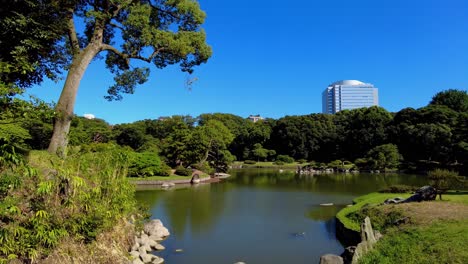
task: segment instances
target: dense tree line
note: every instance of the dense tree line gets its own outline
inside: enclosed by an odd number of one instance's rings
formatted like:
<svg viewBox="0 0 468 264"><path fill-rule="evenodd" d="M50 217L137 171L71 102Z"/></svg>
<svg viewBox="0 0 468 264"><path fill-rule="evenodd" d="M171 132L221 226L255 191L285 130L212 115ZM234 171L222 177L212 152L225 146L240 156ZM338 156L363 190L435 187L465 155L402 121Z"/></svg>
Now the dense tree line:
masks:
<svg viewBox="0 0 468 264"><path fill-rule="evenodd" d="M276 161L279 155L292 157L296 160L314 161L319 164L334 162L351 162L362 168L384 169L389 168L400 168L412 170L427 170L436 167L447 167L458 170L465 170L468 163L468 96L466 91L448 90L436 95L428 105L419 109L405 108L396 113L391 113L380 107L373 107L342 111L334 115L324 114L314 114L299 116L287 116L277 120L267 119L255 123L239 116L219 113L203 114L196 118L189 116L176 116L152 120L143 120L128 124L111 125L100 119L86 119L82 117L73 117L69 142L73 146L101 143L111 143L126 147L137 153L150 153L161 158L158 162L174 168L179 166L224 171L233 160ZM10 137L15 136L17 142L30 149L46 149L52 130L52 119L50 114L37 118L15 119L15 129L9 129ZM4 119L9 120L5 113ZM47 106L41 103L42 108Z"/></svg>

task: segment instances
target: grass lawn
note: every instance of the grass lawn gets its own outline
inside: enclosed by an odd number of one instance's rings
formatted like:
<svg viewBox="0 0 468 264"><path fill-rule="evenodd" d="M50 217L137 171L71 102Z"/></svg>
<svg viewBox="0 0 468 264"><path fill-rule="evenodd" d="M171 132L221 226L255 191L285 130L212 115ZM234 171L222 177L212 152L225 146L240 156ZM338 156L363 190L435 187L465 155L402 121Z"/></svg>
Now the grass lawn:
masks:
<svg viewBox="0 0 468 264"><path fill-rule="evenodd" d="M380 205L386 198L407 197L411 194L373 193L354 199L355 204L340 211L337 216L348 229L359 230L359 219L368 215L379 230L385 234L373 250L361 258L358 262L367 264L374 263L425 263L429 264L444 263L468 263L468 251L466 247L468 243L468 192L452 192L442 196L443 200L417 203L409 203L393 205ZM395 218L409 217L409 222L396 227L392 224Z"/></svg>

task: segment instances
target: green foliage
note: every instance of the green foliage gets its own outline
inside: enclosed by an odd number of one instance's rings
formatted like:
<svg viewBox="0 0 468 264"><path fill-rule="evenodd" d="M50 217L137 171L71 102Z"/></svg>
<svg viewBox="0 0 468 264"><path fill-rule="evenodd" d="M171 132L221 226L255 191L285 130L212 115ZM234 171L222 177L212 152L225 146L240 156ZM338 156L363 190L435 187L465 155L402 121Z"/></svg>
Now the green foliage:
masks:
<svg viewBox="0 0 468 264"><path fill-rule="evenodd" d="M133 177L140 177L161 176L169 176L171 172L170 171L170 167L165 164L165 163L161 161L157 153L149 152L145 152L141 153L131 153L131 159L128 170L128 176Z"/></svg>
<svg viewBox="0 0 468 264"><path fill-rule="evenodd" d="M273 163L275 165L280 165L280 166L285 164L285 162L283 161L278 160Z"/></svg>
<svg viewBox="0 0 468 264"><path fill-rule="evenodd" d="M432 99L430 103L432 105L444 105L454 110L454 111L463 112L468 112L468 96L467 91L452 89L448 89L450 90L443 91L436 94Z"/></svg>
<svg viewBox="0 0 468 264"><path fill-rule="evenodd" d="M136 213L136 202L134 198L134 186L128 182L126 176L129 157L126 153L118 150L111 151L80 153L76 156L71 156L65 160L61 160L44 152L33 151L30 155L29 160L32 165L45 174L39 174L27 166L16 167L9 175L3 174L0 188L4 194L0 201L0 220L2 227L0 234L0 261L5 261L11 256L27 262L35 261L49 254L60 242L62 238L69 237L80 242L87 243L93 241L100 232L112 228L117 221L130 215ZM8 188L3 187L8 183ZM16 180L21 177L21 181Z"/></svg>
<svg viewBox="0 0 468 264"><path fill-rule="evenodd" d="M72 121L69 136L69 141L70 145L76 146L85 144L94 143L104 143L109 142L112 137L112 133L111 126L103 120L99 119L88 119L83 117L79 117L75 116ZM122 143L120 141L121 145L131 145L130 143L126 144L126 141Z"/></svg>
<svg viewBox="0 0 468 264"><path fill-rule="evenodd" d="M353 205L349 207L346 207L339 211L336 216L339 221L347 228L355 231L360 232L360 223L362 222L357 222L348 217L353 214L354 214L360 210L364 207L371 206L371 207L382 203L387 199L391 198L395 198L395 194L389 193L371 193L366 195L358 197L353 200ZM412 195L407 193L405 194L399 194L399 197L406 198L410 197Z"/></svg>
<svg viewBox="0 0 468 264"><path fill-rule="evenodd" d="M363 206L360 210L352 212L346 216L352 221L358 223L362 223L366 217L370 217L373 228L382 232L389 228L394 227L396 221L400 219L405 218L403 212L397 208L392 208L392 210L381 210L380 208L373 206Z"/></svg>
<svg viewBox="0 0 468 264"><path fill-rule="evenodd" d="M256 161L252 160L246 160L245 159L244 164L252 165L258 163Z"/></svg>
<svg viewBox="0 0 468 264"><path fill-rule="evenodd" d="M192 176L192 169L181 167L183 166L178 166L175 171L175 174L181 176Z"/></svg>
<svg viewBox="0 0 468 264"><path fill-rule="evenodd" d="M428 178L430 181L432 186L437 190L439 194L440 200L442 200L442 194L446 192L451 189L462 187L464 183L464 177L460 177L457 172L447 170L443 169L437 169L428 172Z"/></svg>
<svg viewBox="0 0 468 264"><path fill-rule="evenodd" d="M400 155L397 146L393 144L386 144L384 145L378 146L370 150L367 155L367 165L372 169L386 170L387 169L397 169L400 163Z"/></svg>
<svg viewBox="0 0 468 264"><path fill-rule="evenodd" d="M393 185L379 191L379 193L410 193L416 191L417 188L412 186L404 185Z"/></svg>
<svg viewBox="0 0 468 264"><path fill-rule="evenodd" d="M333 161L327 164L327 167L335 169L342 168L343 166L343 162L340 160L336 160L334 161Z"/></svg>
<svg viewBox="0 0 468 264"><path fill-rule="evenodd" d="M291 157L287 155L279 155L276 157L276 161L280 161L286 163L293 163L294 161L295 160Z"/></svg>
<svg viewBox="0 0 468 264"><path fill-rule="evenodd" d="M307 162L308 161L304 159L300 159L296 161L300 164L303 164Z"/></svg>
<svg viewBox="0 0 468 264"><path fill-rule="evenodd" d="M2 19L0 22L0 52L1 56L0 65L0 83L10 84L14 84L24 88L32 85L41 83L44 77L56 80L61 71L65 65L65 52L56 46L60 41L65 32L66 20L66 13L56 1L52 0L46 0L42 1L8 1L2 4L0 11L0 16Z"/></svg>

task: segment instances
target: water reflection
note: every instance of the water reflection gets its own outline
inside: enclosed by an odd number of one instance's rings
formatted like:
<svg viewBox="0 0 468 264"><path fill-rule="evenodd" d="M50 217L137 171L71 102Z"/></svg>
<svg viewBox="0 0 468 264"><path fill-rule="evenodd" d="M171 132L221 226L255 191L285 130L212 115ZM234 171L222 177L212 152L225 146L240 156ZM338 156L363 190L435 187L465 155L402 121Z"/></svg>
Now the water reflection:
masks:
<svg viewBox="0 0 468 264"><path fill-rule="evenodd" d="M163 244L167 249L160 254L169 263L232 263L242 260L248 263L305 263L316 262L321 255L327 253L341 253L344 247L335 239L335 214L357 196L384 188L393 184L423 185L426 179L414 175L362 174L342 174L309 176L296 174L290 171L279 172L274 170L256 169L231 171L232 177L221 183L184 187L171 190L142 190L137 192L137 200L149 204L153 218L160 218L168 227L172 234ZM173 253L176 248L185 249L182 254ZM324 203L333 203L333 206L319 206ZM290 234L305 234L300 236L294 236Z"/></svg>

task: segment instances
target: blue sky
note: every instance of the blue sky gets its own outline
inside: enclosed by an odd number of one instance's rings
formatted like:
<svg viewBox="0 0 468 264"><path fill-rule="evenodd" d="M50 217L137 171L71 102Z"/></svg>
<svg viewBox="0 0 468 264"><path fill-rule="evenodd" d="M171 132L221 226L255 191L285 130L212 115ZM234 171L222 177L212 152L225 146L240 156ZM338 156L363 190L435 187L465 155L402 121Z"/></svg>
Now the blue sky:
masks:
<svg viewBox="0 0 468 264"><path fill-rule="evenodd" d="M426 105L434 94L442 90L453 88L467 90L468 83L468 0L397 0L387 1L365 0L298 0L294 1L252 0L223 1L200 0L200 6L208 13L204 28L214 53L208 63L196 68L192 78L198 78L190 91L184 84L188 77L175 66L160 70L151 67L150 81L138 87L134 95L125 95L123 101L108 102L103 98L114 77L105 69L103 61L94 61L88 69L81 83L74 112L78 115L90 113L113 124L131 122L143 119L154 119L160 116L187 115L196 116L200 114L217 112L230 113L246 117L250 114L260 114L267 117L278 118L287 115L299 115L321 112L321 92L332 82L344 79L355 79L374 84L379 90L380 105L390 111L397 111L406 107L418 108ZM63 84L46 81L41 86L32 88L28 92L48 101L57 101Z"/></svg>

